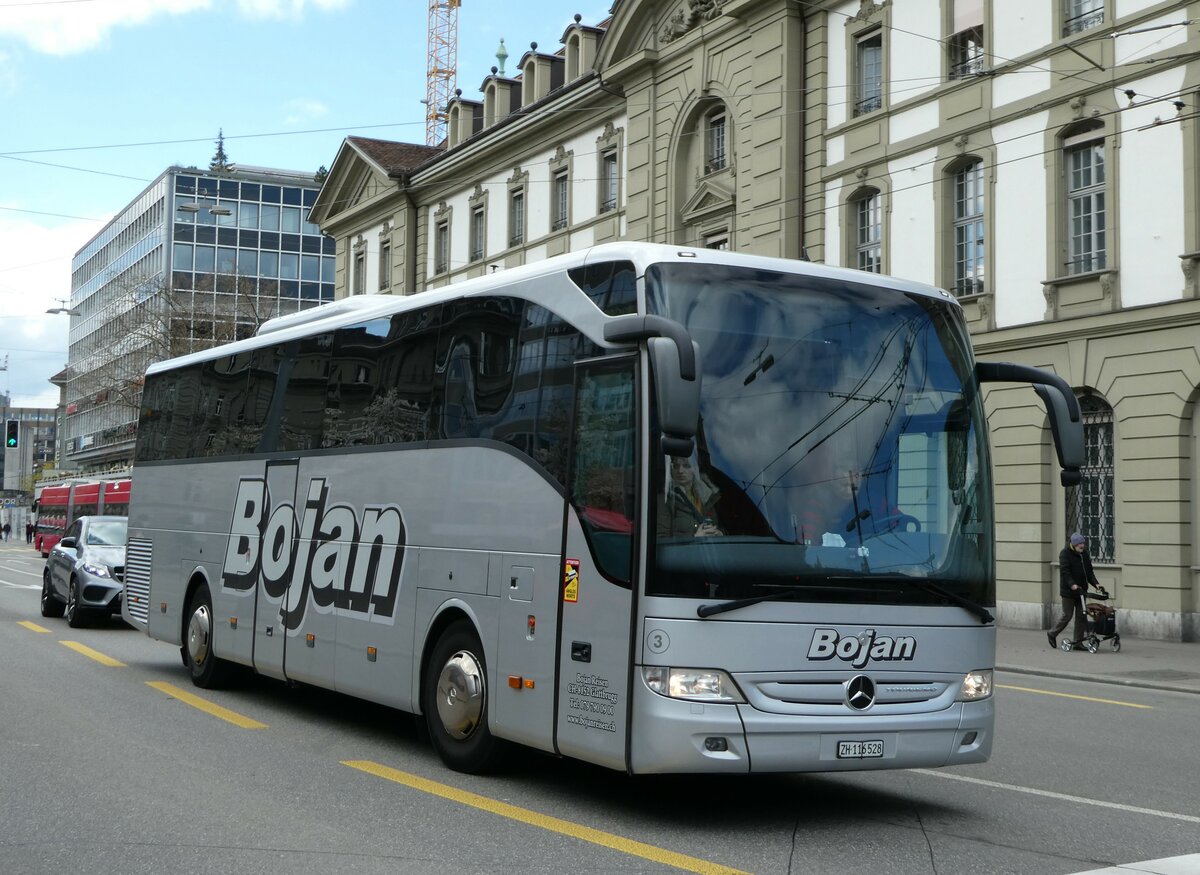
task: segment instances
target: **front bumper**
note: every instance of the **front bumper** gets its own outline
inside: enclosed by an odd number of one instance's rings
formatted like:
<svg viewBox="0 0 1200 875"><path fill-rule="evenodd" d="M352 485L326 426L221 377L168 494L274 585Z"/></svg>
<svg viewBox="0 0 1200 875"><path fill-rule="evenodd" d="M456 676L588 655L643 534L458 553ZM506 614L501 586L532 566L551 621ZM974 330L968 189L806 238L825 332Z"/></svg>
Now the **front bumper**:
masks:
<svg viewBox="0 0 1200 875"><path fill-rule="evenodd" d="M990 757L994 719L994 696L978 702L956 703L937 711L908 714L821 716L768 713L747 704L703 704L662 697L635 681L630 766L633 773L758 772L830 772L942 766L984 762ZM865 759L838 759L838 741L883 741L883 756Z"/></svg>
<svg viewBox="0 0 1200 875"><path fill-rule="evenodd" d="M112 578L103 578L84 573L80 573L77 578L79 606L90 612L120 614L123 584Z"/></svg>

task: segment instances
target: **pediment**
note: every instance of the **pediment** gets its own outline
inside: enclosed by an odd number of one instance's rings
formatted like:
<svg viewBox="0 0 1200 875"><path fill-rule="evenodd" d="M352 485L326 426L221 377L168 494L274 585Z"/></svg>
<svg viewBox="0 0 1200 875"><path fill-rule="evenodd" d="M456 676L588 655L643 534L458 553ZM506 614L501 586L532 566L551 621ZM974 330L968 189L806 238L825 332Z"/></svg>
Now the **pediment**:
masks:
<svg viewBox="0 0 1200 875"><path fill-rule="evenodd" d="M337 215L352 211L357 207L373 200L386 191L394 191L395 182L389 179L385 172L353 150L343 150L336 158L313 210L314 221L325 222L336 219Z"/></svg>
<svg viewBox="0 0 1200 875"><path fill-rule="evenodd" d="M728 6L737 4L735 0L636 0L622 0L613 7L613 16L600 45L597 60L597 68L604 71L639 53L660 51L701 25L719 20Z"/></svg>
<svg viewBox="0 0 1200 875"><path fill-rule="evenodd" d="M685 223L693 223L715 214L732 210L737 202L731 181L719 179L705 179L700 182L695 193L686 201L681 210L681 217Z"/></svg>
<svg viewBox="0 0 1200 875"><path fill-rule="evenodd" d="M396 190L398 179L442 153L442 148L359 137L347 137L341 146L311 212L313 222L320 224Z"/></svg>

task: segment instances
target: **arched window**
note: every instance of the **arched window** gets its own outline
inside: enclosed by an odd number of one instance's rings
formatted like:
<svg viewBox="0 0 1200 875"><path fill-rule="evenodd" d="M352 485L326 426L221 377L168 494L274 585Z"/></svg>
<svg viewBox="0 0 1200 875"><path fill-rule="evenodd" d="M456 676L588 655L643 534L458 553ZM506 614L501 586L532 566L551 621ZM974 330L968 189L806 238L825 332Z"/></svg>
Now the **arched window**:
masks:
<svg viewBox="0 0 1200 875"><path fill-rule="evenodd" d="M985 178L982 160L974 159L959 166L952 172L953 192L953 292L958 296L979 294L985 292Z"/></svg>
<svg viewBox="0 0 1200 875"><path fill-rule="evenodd" d="M725 168L728 162L727 153L727 116L723 104L708 112L704 119L705 165L705 172L714 172Z"/></svg>
<svg viewBox="0 0 1200 875"><path fill-rule="evenodd" d="M877 273L882 273L882 228L880 191L873 189L866 189L854 197L850 202L855 244L854 255L854 265L857 269Z"/></svg>
<svg viewBox="0 0 1200 875"><path fill-rule="evenodd" d="M1115 546L1115 464L1113 418L1112 408L1099 396L1088 394L1078 398L1083 416L1085 453L1080 484L1066 489L1066 535L1078 531L1087 538L1089 552L1094 563L1112 563L1116 561Z"/></svg>

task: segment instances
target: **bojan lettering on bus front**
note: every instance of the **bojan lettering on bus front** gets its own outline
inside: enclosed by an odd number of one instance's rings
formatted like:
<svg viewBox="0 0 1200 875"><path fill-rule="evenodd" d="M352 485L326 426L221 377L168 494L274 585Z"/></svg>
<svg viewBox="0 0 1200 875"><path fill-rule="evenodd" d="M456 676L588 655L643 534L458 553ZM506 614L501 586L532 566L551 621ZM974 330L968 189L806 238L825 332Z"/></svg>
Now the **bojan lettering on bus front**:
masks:
<svg viewBox="0 0 1200 875"><path fill-rule="evenodd" d="M222 575L222 587L243 592L254 588L261 577L267 596L281 600L280 617L287 631L300 628L310 598L320 608L333 607L339 611L392 619L404 556L405 528L398 505L364 507L360 515L348 504L327 505L329 489L324 478L311 478L298 527L293 505L285 502L272 507L265 477L245 477L240 480L231 519L228 544Z"/></svg>
<svg viewBox="0 0 1200 875"><path fill-rule="evenodd" d="M841 636L836 629L819 628L814 631L807 658L814 661L830 660L834 658L850 663L852 667L861 669L870 661L911 661L915 659L917 642L913 636L879 636L874 629L867 629L855 636Z"/></svg>
<svg viewBox="0 0 1200 875"><path fill-rule="evenodd" d="M601 718L613 718L619 698L618 694L610 690L608 679L594 675L577 673L575 681L568 684L568 708L580 714L569 713L566 718L568 723L610 732L616 732L615 721Z"/></svg>

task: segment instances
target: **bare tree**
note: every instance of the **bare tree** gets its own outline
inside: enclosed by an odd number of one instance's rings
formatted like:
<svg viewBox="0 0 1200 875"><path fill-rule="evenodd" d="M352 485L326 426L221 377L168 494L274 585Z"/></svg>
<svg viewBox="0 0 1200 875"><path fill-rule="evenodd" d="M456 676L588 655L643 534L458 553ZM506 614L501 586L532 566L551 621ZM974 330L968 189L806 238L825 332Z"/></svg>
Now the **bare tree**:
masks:
<svg viewBox="0 0 1200 875"><path fill-rule="evenodd" d="M253 335L264 321L279 314L279 300L272 294L260 295L253 278L219 275L201 284L211 287L185 290L174 289L162 280L107 285L96 332L80 340L73 351L76 376L69 384L68 399L80 409L107 403L111 412L104 418L114 426L137 420L145 372L151 364Z"/></svg>

